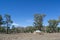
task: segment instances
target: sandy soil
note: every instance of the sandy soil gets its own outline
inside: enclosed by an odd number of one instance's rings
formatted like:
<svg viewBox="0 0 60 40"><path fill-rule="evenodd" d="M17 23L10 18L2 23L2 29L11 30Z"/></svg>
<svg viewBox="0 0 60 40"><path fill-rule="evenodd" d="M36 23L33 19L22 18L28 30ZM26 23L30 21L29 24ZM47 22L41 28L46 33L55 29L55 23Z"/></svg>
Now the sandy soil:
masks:
<svg viewBox="0 0 60 40"><path fill-rule="evenodd" d="M35 34L29 33L20 33L18 34L0 34L0 40L60 40L60 33L44 33L44 35Z"/></svg>

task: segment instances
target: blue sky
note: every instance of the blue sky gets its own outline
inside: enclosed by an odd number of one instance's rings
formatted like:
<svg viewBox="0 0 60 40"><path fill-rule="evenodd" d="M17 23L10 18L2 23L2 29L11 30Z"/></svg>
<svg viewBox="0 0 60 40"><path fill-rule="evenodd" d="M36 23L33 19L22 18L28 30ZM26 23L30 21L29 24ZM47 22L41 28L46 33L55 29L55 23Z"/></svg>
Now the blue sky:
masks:
<svg viewBox="0 0 60 40"><path fill-rule="evenodd" d="M44 20L43 24L44 23L43 25L47 25L48 24L48 20L51 19L58 19L58 16L60 16L60 0L0 0L0 14L4 15L4 14L8 13L6 14L10 14L14 23L14 24L22 26L26 26L33 25L33 21L34 17L33 18L34 14L38 13L42 13L41 14L43 13L46 14L46 18L45 16Z"/></svg>

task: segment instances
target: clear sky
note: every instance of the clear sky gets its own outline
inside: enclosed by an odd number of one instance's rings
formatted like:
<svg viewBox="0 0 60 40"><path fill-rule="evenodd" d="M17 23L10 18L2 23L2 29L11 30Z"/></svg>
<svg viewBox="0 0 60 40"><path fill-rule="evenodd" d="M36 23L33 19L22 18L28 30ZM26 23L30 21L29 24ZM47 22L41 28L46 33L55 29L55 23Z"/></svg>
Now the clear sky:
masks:
<svg viewBox="0 0 60 40"><path fill-rule="evenodd" d="M48 24L48 20L51 19L58 19L58 16L60 16L60 0L0 0L0 14L4 15L4 14L8 13L6 14L10 14L14 23L14 24L22 26L26 26L33 25L33 18L35 17L33 17L35 13L42 13L46 14L46 17L44 19L44 23L43 21L44 25L47 25Z"/></svg>

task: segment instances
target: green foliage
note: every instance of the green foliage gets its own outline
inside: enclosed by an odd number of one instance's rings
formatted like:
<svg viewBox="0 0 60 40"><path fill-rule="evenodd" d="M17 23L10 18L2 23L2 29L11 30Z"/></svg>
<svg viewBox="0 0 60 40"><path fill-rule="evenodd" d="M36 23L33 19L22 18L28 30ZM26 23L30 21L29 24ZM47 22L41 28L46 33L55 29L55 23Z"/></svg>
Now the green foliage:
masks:
<svg viewBox="0 0 60 40"><path fill-rule="evenodd" d="M43 18L47 15L43 14L35 14L34 17L34 25L37 29L42 30L43 24Z"/></svg>
<svg viewBox="0 0 60 40"><path fill-rule="evenodd" d="M24 31L25 31L23 27L15 27L13 24L11 31L11 33L24 33Z"/></svg>
<svg viewBox="0 0 60 40"><path fill-rule="evenodd" d="M5 20L6 18L5 22L7 26L7 35L8 33L9 29L12 22L11 17L10 15L6 14L5 15Z"/></svg>
<svg viewBox="0 0 60 40"><path fill-rule="evenodd" d="M58 21L60 22L60 17L59 15Z"/></svg>
<svg viewBox="0 0 60 40"><path fill-rule="evenodd" d="M3 23L3 19L1 14L0 17L0 28Z"/></svg>
<svg viewBox="0 0 60 40"><path fill-rule="evenodd" d="M49 27L52 32L56 32L56 29L59 23L59 21L55 20L49 20L48 23L49 23Z"/></svg>
<svg viewBox="0 0 60 40"><path fill-rule="evenodd" d="M34 27L30 26L28 26L25 28L25 32L29 32L33 33L34 31Z"/></svg>
<svg viewBox="0 0 60 40"><path fill-rule="evenodd" d="M13 24L12 29L11 31L14 32L15 30L15 26Z"/></svg>
<svg viewBox="0 0 60 40"><path fill-rule="evenodd" d="M4 27L0 27L0 33L5 33L6 31Z"/></svg>
<svg viewBox="0 0 60 40"><path fill-rule="evenodd" d="M48 25L46 28L46 31L47 33L51 33L51 29Z"/></svg>
<svg viewBox="0 0 60 40"><path fill-rule="evenodd" d="M50 20L48 21L49 25L47 27L43 27L43 20L46 15L44 14L35 14L34 17L34 28L33 26L21 27L16 27L13 25L11 30L10 27L13 22L11 19L11 16L7 14L6 13L4 17L1 16L3 15L0 15L0 33L5 33L6 31L7 35L9 33L30 33L28 32L32 33L36 30L39 30L50 33L55 32L60 32L60 27L57 27L60 22L60 16L58 20ZM6 27L5 28L5 26L6 26ZM45 28L46 28L46 29L45 30Z"/></svg>
<svg viewBox="0 0 60 40"><path fill-rule="evenodd" d="M57 32L60 32L60 27L57 27Z"/></svg>

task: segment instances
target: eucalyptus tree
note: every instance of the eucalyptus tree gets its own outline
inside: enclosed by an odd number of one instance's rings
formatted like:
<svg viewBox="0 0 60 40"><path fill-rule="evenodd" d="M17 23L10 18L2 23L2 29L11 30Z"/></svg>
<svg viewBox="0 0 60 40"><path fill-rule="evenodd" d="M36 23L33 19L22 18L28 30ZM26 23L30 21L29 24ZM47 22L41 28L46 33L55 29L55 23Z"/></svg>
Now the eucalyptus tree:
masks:
<svg viewBox="0 0 60 40"><path fill-rule="evenodd" d="M59 21L57 20L53 20L55 19L51 20L48 21L50 30L52 32L56 32L58 24L59 24Z"/></svg>
<svg viewBox="0 0 60 40"><path fill-rule="evenodd" d="M12 23L13 23L11 19L11 16L9 14L5 14L5 23L7 27L7 35L11 24Z"/></svg>
<svg viewBox="0 0 60 40"><path fill-rule="evenodd" d="M43 26L43 18L47 15L43 14L35 14L34 17L34 25L36 28L37 29L42 30Z"/></svg>
<svg viewBox="0 0 60 40"><path fill-rule="evenodd" d="M0 28L3 23L3 19L1 14L0 17Z"/></svg>

